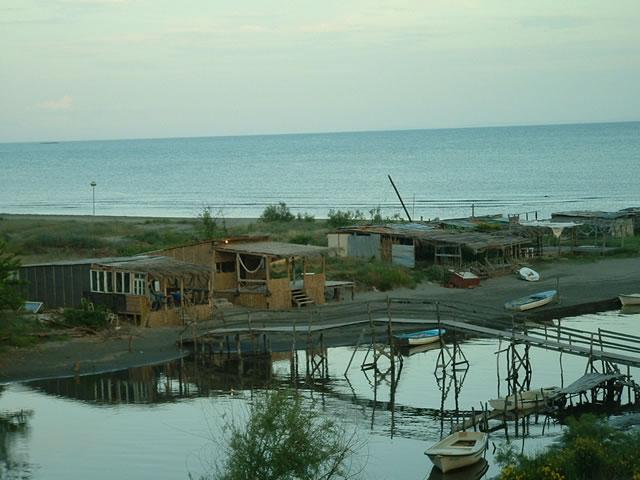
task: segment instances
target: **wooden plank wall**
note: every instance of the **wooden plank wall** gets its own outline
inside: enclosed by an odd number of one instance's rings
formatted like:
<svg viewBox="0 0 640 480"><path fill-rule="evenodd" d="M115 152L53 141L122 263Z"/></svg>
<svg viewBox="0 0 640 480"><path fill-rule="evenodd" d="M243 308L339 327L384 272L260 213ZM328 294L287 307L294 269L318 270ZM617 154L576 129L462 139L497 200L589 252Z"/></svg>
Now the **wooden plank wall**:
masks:
<svg viewBox="0 0 640 480"><path fill-rule="evenodd" d="M176 247L160 251L157 254L172 257L183 262L207 266L211 266L211 264L213 253L213 247L209 242L199 244Z"/></svg>
<svg viewBox="0 0 640 480"><path fill-rule="evenodd" d="M316 273L312 275L304 275L304 291L306 295L310 298L317 304L325 304L325 285L326 281L325 274L321 273Z"/></svg>
<svg viewBox="0 0 640 480"><path fill-rule="evenodd" d="M284 278L280 279L271 279L268 283L268 288L271 294L267 300L269 309L286 309L291 308L292 304L291 290L288 278Z"/></svg>

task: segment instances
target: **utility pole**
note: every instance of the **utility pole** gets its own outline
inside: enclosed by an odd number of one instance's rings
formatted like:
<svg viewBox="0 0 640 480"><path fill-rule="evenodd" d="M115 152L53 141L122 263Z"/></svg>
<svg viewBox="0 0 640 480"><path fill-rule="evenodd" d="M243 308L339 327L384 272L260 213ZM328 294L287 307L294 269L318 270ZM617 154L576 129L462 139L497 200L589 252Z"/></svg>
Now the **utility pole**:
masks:
<svg viewBox="0 0 640 480"><path fill-rule="evenodd" d="M92 188L93 209L93 215L94 217L96 213L95 206L95 188L97 184L95 181L93 181L89 184Z"/></svg>

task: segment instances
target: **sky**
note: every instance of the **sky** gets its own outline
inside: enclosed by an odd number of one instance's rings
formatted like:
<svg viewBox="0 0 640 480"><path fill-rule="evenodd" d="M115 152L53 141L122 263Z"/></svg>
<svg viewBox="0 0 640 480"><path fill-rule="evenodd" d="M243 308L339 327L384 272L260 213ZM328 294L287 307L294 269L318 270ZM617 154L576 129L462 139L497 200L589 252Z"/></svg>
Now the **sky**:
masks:
<svg viewBox="0 0 640 480"><path fill-rule="evenodd" d="M0 5L0 142L207 136L597 122L640 120L640 0L547 0L477 1L465 0L295 0L1 0Z"/></svg>

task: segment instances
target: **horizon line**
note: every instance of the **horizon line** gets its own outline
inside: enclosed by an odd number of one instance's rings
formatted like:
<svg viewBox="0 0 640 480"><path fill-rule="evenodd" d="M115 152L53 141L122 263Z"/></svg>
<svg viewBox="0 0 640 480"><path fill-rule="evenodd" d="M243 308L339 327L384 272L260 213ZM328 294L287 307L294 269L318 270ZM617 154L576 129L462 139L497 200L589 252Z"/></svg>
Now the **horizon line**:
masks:
<svg viewBox="0 0 640 480"><path fill-rule="evenodd" d="M85 139L57 140L5 141L0 141L0 145L5 144L49 144L90 142L103 141L107 142L118 141L163 140L177 140L215 138L271 137L276 136L321 135L346 134L357 134L391 132L402 132L431 130L435 131L446 130L464 130L510 128L523 128L590 125L599 125L633 123L639 123L640 119L635 120L605 121L570 122L546 123L533 124L529 123L503 124L479 126L439 127L434 127L426 128L420 127L361 130L312 131L302 132L260 133L231 134L223 135L196 135L192 136L142 137L101 138Z"/></svg>

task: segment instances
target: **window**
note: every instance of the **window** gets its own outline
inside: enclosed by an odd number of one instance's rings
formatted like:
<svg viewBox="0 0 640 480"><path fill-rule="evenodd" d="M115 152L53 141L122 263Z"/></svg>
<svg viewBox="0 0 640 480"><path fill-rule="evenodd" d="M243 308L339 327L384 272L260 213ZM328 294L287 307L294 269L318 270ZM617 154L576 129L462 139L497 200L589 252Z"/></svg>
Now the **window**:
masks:
<svg viewBox="0 0 640 480"><path fill-rule="evenodd" d="M133 275L129 272L117 272L98 270L90 270L90 287L92 292L107 293L112 293L131 294L132 288L131 280ZM144 284L142 287L144 293Z"/></svg>
<svg viewBox="0 0 640 480"><path fill-rule="evenodd" d="M229 262L220 262L216 263L216 273L230 273L235 271L235 262L231 261L227 261Z"/></svg>
<svg viewBox="0 0 640 480"><path fill-rule="evenodd" d="M116 272L115 275L116 284L115 287L115 292L118 293L131 294L131 274L128 272Z"/></svg>
<svg viewBox="0 0 640 480"><path fill-rule="evenodd" d="M136 273L135 275L134 273L133 288L133 294L136 295L145 295L145 290L146 290L145 286L146 282L145 274Z"/></svg>

